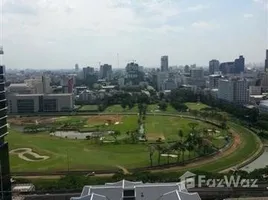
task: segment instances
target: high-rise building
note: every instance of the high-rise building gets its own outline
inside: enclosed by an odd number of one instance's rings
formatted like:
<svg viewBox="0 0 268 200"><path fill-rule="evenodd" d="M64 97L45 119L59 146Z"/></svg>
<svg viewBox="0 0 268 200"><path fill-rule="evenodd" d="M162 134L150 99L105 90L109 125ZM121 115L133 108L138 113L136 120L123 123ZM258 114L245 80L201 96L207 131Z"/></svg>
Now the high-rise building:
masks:
<svg viewBox="0 0 268 200"><path fill-rule="evenodd" d="M210 75L215 73L216 72L220 71L219 70L220 62L217 60L214 59L210 61L209 64L209 73Z"/></svg>
<svg viewBox="0 0 268 200"><path fill-rule="evenodd" d="M221 77L221 75L213 74L209 76L209 88L212 89L217 89L219 84L219 81Z"/></svg>
<svg viewBox="0 0 268 200"><path fill-rule="evenodd" d="M234 66L234 73L237 74L241 74L239 73L244 72L245 66L245 59L242 55L237 59L235 59Z"/></svg>
<svg viewBox="0 0 268 200"><path fill-rule="evenodd" d="M9 155L9 151L8 144L5 140L5 136L8 134L7 125L7 109L5 92L4 71L3 66L0 66L0 177L0 186L1 184L0 193L0 199L11 200L11 187L10 176Z"/></svg>
<svg viewBox="0 0 268 200"><path fill-rule="evenodd" d="M100 79L105 79L109 80L111 79L112 71L112 65L104 64L105 65L101 65L100 68L100 72L99 76L100 74Z"/></svg>
<svg viewBox="0 0 268 200"><path fill-rule="evenodd" d="M219 69L220 67L220 72L223 74L228 74L233 73L234 69L234 62L223 62L225 63L221 63Z"/></svg>
<svg viewBox="0 0 268 200"><path fill-rule="evenodd" d="M75 72L78 72L79 70L79 65L77 64L75 64Z"/></svg>
<svg viewBox="0 0 268 200"><path fill-rule="evenodd" d="M184 69L184 73L190 73L190 69L189 65L185 65Z"/></svg>
<svg viewBox="0 0 268 200"><path fill-rule="evenodd" d="M169 64L168 57L169 56L162 56L161 59L161 71L164 72L168 71Z"/></svg>
<svg viewBox="0 0 268 200"><path fill-rule="evenodd" d="M92 67L87 67L83 68L83 78L85 79L90 75L94 74L94 68Z"/></svg>
<svg viewBox="0 0 268 200"><path fill-rule="evenodd" d="M191 78L196 79L203 79L204 77L204 72L203 68L194 68L190 70L190 72Z"/></svg>
<svg viewBox="0 0 268 200"><path fill-rule="evenodd" d="M249 102L249 97L248 82L244 79L242 79L234 78L229 80L227 79L223 79L219 80L219 84L218 97L219 99L224 100L230 102L241 104L245 104Z"/></svg>
<svg viewBox="0 0 268 200"><path fill-rule="evenodd" d="M265 72L268 72L268 50L267 48L266 53L265 66Z"/></svg>

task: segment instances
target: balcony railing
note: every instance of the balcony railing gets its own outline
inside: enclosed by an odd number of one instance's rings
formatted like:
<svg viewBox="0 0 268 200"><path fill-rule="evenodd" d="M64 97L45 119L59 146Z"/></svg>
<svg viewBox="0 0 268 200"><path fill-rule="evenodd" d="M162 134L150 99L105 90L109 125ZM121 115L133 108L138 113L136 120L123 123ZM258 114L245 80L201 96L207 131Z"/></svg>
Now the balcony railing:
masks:
<svg viewBox="0 0 268 200"><path fill-rule="evenodd" d="M0 101L0 109L2 109L6 107L7 106L6 101Z"/></svg>
<svg viewBox="0 0 268 200"><path fill-rule="evenodd" d="M0 93L0 100L2 100L6 99L6 97L5 93Z"/></svg>

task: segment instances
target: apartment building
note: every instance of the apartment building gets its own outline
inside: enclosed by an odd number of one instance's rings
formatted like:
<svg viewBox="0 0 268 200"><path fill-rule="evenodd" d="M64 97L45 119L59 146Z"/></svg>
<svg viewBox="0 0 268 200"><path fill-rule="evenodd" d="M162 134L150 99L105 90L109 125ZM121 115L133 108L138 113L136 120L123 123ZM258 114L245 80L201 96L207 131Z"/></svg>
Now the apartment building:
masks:
<svg viewBox="0 0 268 200"><path fill-rule="evenodd" d="M71 94L10 94L8 97L8 109L9 113L28 113L49 112L57 112L70 111L72 110L74 105L73 100L73 95Z"/></svg>

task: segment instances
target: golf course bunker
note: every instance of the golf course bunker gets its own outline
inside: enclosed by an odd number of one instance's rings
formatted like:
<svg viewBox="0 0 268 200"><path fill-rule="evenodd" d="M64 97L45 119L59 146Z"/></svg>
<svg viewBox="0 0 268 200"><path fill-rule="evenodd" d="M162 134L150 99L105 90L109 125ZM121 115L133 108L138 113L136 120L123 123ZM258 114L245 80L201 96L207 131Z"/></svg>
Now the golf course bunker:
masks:
<svg viewBox="0 0 268 200"><path fill-rule="evenodd" d="M82 140L86 140L88 136L92 137L97 136L104 136L109 135L113 132L112 131L108 131L92 132L88 132L82 133L78 131L57 131L53 133L50 133L50 136L54 136L67 139L71 139L75 140L73 139Z"/></svg>
<svg viewBox="0 0 268 200"><path fill-rule="evenodd" d="M16 149L12 150L11 149L10 154L17 155L18 155L18 157L26 161L33 162L41 161L49 159L49 156L42 156L34 152L33 151L31 148L20 148Z"/></svg>

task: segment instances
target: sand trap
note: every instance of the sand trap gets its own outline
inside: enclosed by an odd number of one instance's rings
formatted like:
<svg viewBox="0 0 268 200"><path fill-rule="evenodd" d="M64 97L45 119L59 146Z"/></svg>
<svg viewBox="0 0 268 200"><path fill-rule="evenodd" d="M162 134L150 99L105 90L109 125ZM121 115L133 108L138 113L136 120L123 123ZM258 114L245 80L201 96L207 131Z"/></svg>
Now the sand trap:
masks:
<svg viewBox="0 0 268 200"><path fill-rule="evenodd" d="M164 135L160 133L161 134L157 133L146 133L146 136L147 140L152 141L159 140L157 139L161 138L161 140L165 140L165 136Z"/></svg>
<svg viewBox="0 0 268 200"><path fill-rule="evenodd" d="M26 161L33 162L41 161L49 159L49 156L42 156L34 152L33 151L31 148L20 148L16 149L12 150L11 149L10 154L17 154L19 158L20 158ZM28 157L24 155L27 154L31 155L31 156L36 158L36 160L28 158Z"/></svg>
<svg viewBox="0 0 268 200"><path fill-rule="evenodd" d="M179 156L172 154L161 154L162 157L168 157L168 156L173 158L177 158Z"/></svg>

